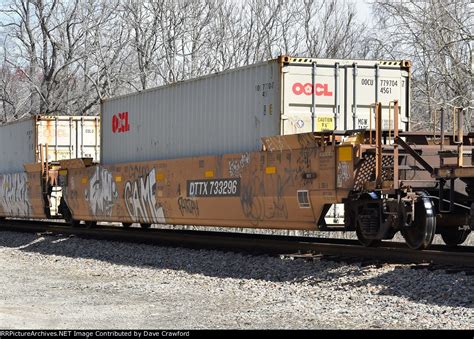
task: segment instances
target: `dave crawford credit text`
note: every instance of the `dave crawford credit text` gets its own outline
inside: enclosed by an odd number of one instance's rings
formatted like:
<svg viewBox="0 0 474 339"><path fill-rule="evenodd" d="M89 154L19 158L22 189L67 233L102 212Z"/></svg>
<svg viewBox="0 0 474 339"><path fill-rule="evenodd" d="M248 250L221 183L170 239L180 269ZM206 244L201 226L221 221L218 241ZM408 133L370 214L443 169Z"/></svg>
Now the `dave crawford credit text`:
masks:
<svg viewBox="0 0 474 339"><path fill-rule="evenodd" d="M78 337L87 337L85 338L94 337L190 337L190 331L181 331L177 330L173 331L161 330L125 330L127 331L113 330L104 331L98 330L91 331L83 330L79 331L73 330L37 330L39 331L31 330L4 330L0 332L0 338L15 337L71 337L69 336Z"/></svg>

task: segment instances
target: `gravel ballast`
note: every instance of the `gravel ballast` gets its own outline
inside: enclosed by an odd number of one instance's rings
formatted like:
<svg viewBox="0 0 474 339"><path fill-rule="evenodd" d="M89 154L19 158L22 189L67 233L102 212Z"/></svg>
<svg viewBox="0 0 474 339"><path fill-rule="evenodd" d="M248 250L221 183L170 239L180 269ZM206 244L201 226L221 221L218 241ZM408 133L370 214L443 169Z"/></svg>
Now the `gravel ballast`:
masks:
<svg viewBox="0 0 474 339"><path fill-rule="evenodd" d="M451 274L442 270L412 269L406 265L364 266L324 260L312 262L226 252L163 247L139 244L8 232L0 232L0 284L2 288L0 307L0 329L47 329L60 328L115 329L132 329L263 328L371 328L474 329L474 278L462 272Z"/></svg>

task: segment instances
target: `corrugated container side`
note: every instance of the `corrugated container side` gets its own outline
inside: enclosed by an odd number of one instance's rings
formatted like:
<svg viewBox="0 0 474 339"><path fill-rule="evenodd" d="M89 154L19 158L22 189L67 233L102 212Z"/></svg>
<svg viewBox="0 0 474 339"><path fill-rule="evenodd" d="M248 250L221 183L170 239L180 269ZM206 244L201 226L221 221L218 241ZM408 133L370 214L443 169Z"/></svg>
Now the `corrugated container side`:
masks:
<svg viewBox="0 0 474 339"><path fill-rule="evenodd" d="M258 150L261 146L260 136L280 134L279 64L275 61L264 63L193 80L178 83L102 102L102 136L103 144L102 161L107 164L131 161L140 161L237 152Z"/></svg>
<svg viewBox="0 0 474 339"><path fill-rule="evenodd" d="M48 162L74 158L87 157L92 157L95 161L99 161L100 151L100 117L59 116L34 116L21 121L14 122L0 126L0 174L5 173L24 172L24 164L39 161L39 145L44 145L48 144Z"/></svg>
<svg viewBox="0 0 474 339"><path fill-rule="evenodd" d="M23 164L25 163L34 162L35 156L35 141L34 123L33 119L29 119L0 126L0 174L22 172L24 171Z"/></svg>
<svg viewBox="0 0 474 339"><path fill-rule="evenodd" d="M89 157L94 159L94 161L99 161L100 157L100 117L80 116L40 116L37 118L36 129L38 137L38 143L43 145L48 144L48 161L56 161L75 158L82 158Z"/></svg>
<svg viewBox="0 0 474 339"><path fill-rule="evenodd" d="M103 101L101 106L103 139L102 146L102 163L107 164L176 158L203 155L210 155L260 150L260 137L284 134L292 134L335 129L341 130L370 128L375 126L375 115L371 107L378 101L382 102L383 129L393 128L393 112L389 107L392 100L398 100L400 108L399 125L402 130L407 130L409 121L409 88L410 64L403 61L384 61L295 58L282 56L278 59L156 88ZM314 108L314 120L312 114Z"/></svg>

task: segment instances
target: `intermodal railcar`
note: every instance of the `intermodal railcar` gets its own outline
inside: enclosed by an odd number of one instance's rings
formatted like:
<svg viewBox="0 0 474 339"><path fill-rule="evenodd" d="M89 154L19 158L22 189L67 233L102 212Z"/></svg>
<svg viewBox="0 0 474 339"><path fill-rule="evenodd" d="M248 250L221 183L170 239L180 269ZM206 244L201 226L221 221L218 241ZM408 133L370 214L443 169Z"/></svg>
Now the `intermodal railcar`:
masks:
<svg viewBox="0 0 474 339"><path fill-rule="evenodd" d="M355 232L364 246L375 246L401 232L409 248L422 249L429 247L435 234L440 234L447 245L454 246L463 243L474 228L474 135L463 133L463 110L455 109L451 115L454 119L449 133L442 124L439 132L407 132L402 118L407 110L401 111L399 100L367 105L368 127L339 130L323 130L294 134L280 134L261 138L261 150L255 150L252 142L247 151L205 155L191 154L184 156L118 162L102 148L101 157L109 160L96 164L91 157L52 161L41 153L38 162L24 164L25 171L0 174L0 217L63 218L76 227L83 224L93 226L100 222L121 222L125 228L137 222L145 229L154 224L166 224L273 229L345 231ZM344 207L344 224L335 225L325 222L328 211L336 204ZM118 112L122 115L111 115L109 119L118 134L128 131L127 112ZM110 143L103 129L107 125L102 118L101 145ZM167 140L150 138L149 142L156 146ZM136 143L135 153L149 144ZM316 112L317 104L311 102L312 112ZM59 200L58 205L52 203L53 199ZM119 158L129 156L122 152Z"/></svg>

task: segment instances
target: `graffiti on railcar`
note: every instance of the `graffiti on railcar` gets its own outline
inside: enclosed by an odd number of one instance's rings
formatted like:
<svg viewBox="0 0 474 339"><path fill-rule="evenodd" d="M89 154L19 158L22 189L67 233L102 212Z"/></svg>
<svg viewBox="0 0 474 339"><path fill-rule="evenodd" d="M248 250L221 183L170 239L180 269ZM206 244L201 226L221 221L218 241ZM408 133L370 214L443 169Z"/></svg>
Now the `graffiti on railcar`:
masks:
<svg viewBox="0 0 474 339"><path fill-rule="evenodd" d="M149 173L134 180L126 182L125 187L124 195L126 207L131 218L134 222L157 223L166 223L163 208L156 198L156 186L157 188L155 171L154 167Z"/></svg>
<svg viewBox="0 0 474 339"><path fill-rule="evenodd" d="M291 181L291 177L287 176L286 180L282 179L280 175L274 177L276 182L273 186L274 186L276 190L276 194L273 195L272 203L271 208L268 214L268 218L279 218L288 219L288 210L286 205L286 201L284 199L284 193L286 188Z"/></svg>
<svg viewBox="0 0 474 339"><path fill-rule="evenodd" d="M232 177L241 177L242 173L242 170L246 168L250 163L250 153L243 153L240 158L234 159L229 160L229 175Z"/></svg>
<svg viewBox="0 0 474 339"><path fill-rule="evenodd" d="M342 187L345 183L346 181L350 180L351 176L350 171L350 167L348 162L340 162L338 163L337 172L337 187Z"/></svg>
<svg viewBox="0 0 474 339"><path fill-rule="evenodd" d="M7 174L0 177L0 204L4 212L9 215L16 216L29 216L31 208L29 201L27 174L25 173L17 173L13 174Z"/></svg>
<svg viewBox="0 0 474 339"><path fill-rule="evenodd" d="M263 182L257 176L249 178L251 179L247 182L242 184L240 199L242 210L245 217L251 220L254 225L258 225L258 223L264 219L265 211L264 201L263 199L265 188Z"/></svg>
<svg viewBox="0 0 474 339"><path fill-rule="evenodd" d="M111 172L104 168L97 166L89 181L89 184L85 191L85 199L88 201L92 214L96 216L111 216L113 207L118 198L118 194L115 181Z"/></svg>
<svg viewBox="0 0 474 339"><path fill-rule="evenodd" d="M195 216L199 216L199 206L197 201L193 199L189 198L181 197L181 195L178 199L178 204L181 215L183 216L186 214L190 214Z"/></svg>
<svg viewBox="0 0 474 339"><path fill-rule="evenodd" d="M262 220L281 219L288 219L288 209L284 197L284 193L289 186L294 186L294 181L290 173L285 173L284 175L276 174L271 174L267 179L267 185L265 185L265 180L256 171L248 177L248 181L242 184L240 199L242 210L245 217L249 219L257 226ZM264 197L271 198L266 201Z"/></svg>
<svg viewBox="0 0 474 339"><path fill-rule="evenodd" d="M298 141L301 147L298 153L298 157L296 163L296 169L294 174L294 178L298 180L302 178L303 174L306 172L311 172L311 160L315 155L318 149L314 145L314 139L309 136L310 135L304 134L300 134L302 135L298 135ZM307 179L303 178L303 184L311 184L313 179Z"/></svg>

